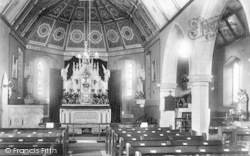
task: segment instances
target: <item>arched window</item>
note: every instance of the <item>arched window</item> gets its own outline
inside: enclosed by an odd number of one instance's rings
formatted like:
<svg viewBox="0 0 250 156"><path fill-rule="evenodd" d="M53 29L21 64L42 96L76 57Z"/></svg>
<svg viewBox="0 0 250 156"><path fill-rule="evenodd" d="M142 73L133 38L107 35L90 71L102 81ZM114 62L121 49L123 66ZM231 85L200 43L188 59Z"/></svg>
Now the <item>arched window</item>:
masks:
<svg viewBox="0 0 250 156"><path fill-rule="evenodd" d="M130 61L126 61L125 64L125 74L124 72L125 76L125 93L126 97L131 97L133 94L133 76L134 70L133 63Z"/></svg>
<svg viewBox="0 0 250 156"><path fill-rule="evenodd" d="M239 62L240 62L239 58L232 56L226 61L226 62L224 66L223 75L223 102L224 106L231 106L237 102L237 98L238 92L240 88L240 67Z"/></svg>

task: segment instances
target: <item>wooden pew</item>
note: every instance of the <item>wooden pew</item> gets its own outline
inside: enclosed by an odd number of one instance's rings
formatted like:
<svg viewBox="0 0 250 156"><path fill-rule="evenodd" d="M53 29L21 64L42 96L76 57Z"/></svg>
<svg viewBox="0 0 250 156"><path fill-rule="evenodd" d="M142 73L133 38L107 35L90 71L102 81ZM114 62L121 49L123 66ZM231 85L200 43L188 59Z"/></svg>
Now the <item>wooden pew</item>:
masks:
<svg viewBox="0 0 250 156"><path fill-rule="evenodd" d="M7 128L9 129L0 129L0 150L2 150L6 148L15 149L35 149L39 150L44 149L55 149L58 153L58 155L63 156L67 154L67 145L68 135L67 128L51 129L40 128L22 129L13 129ZM40 153L36 153L36 155L39 154ZM42 154L41 152L40 155Z"/></svg>
<svg viewBox="0 0 250 156"><path fill-rule="evenodd" d="M114 136L115 133L121 134L122 133L144 133L149 132L151 131L155 133L156 132L175 133L174 132L178 133L180 131L178 130L172 130L171 127L144 127L146 128L139 127L127 128L111 127L107 127L106 134L106 139L105 143L106 143L105 147L106 151L106 154L110 154L111 153L111 149L115 140L115 138L117 142L118 140Z"/></svg>
<svg viewBox="0 0 250 156"><path fill-rule="evenodd" d="M120 137L131 137L132 140L156 140L161 139L166 140L170 139L167 137L170 135L178 135L176 136L183 135L190 135L190 133L185 133L187 132L181 133L180 132L173 130L175 131L169 130L165 131L167 130L156 128L158 129L154 129L148 130L144 129L143 131L126 131L121 130L115 131L117 130L111 130L111 138L109 141L108 150L107 154L108 153L112 155L113 150L114 151L116 151L116 148L117 144L121 145L121 144L119 140ZM123 145L121 146L125 147L125 145Z"/></svg>
<svg viewBox="0 0 250 156"><path fill-rule="evenodd" d="M247 156L248 151L245 149L239 146L232 146L228 147L218 146L198 146L200 147L192 146L171 146L167 147L138 147L132 148L129 154L127 155L132 156L150 156L169 155L193 155L200 154L198 155L214 154L219 155L217 154L226 155L242 155Z"/></svg>
<svg viewBox="0 0 250 156"><path fill-rule="evenodd" d="M130 149L132 147L159 147L176 146L197 146L195 147L204 146L221 146L223 145L221 140L211 140L207 141L201 140L187 140L179 141L181 140L175 141L177 140L171 141L162 141L158 140L160 141L127 141L126 146L126 155L129 155L130 152L131 154ZM119 156L121 156L123 151L121 151L123 150L119 151Z"/></svg>
<svg viewBox="0 0 250 156"><path fill-rule="evenodd" d="M119 146L119 152L118 152L120 156L122 152L125 147L125 143L129 141L155 141L162 140L160 141L177 140L204 140L203 136L193 136L189 135L185 136L176 136L176 134L170 133L166 134L162 133L158 134L150 134L145 136L145 134L139 134L133 133L135 134L120 134L119 139L118 148ZM115 154L117 150L117 144L115 140L114 143L112 147L111 155L115 155ZM115 134L116 138L118 138L118 134Z"/></svg>

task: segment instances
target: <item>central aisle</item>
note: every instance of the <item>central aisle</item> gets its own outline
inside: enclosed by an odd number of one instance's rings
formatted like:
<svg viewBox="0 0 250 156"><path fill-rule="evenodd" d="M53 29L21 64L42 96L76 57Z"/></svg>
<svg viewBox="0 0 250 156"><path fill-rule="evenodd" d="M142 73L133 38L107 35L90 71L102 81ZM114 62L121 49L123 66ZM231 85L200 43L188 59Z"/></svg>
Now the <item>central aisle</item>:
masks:
<svg viewBox="0 0 250 156"><path fill-rule="evenodd" d="M105 150L105 138L103 135L100 139L97 137L85 137L79 136L81 137L75 137L75 138L77 141L77 143L70 143L68 149L69 153L73 153L68 155L70 156L107 156Z"/></svg>

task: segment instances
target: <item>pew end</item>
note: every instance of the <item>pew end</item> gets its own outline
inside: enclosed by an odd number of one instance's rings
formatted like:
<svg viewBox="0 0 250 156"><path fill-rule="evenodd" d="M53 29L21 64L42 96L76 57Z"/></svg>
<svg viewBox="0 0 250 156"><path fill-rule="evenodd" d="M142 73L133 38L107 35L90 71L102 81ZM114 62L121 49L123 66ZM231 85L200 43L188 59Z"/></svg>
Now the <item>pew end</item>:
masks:
<svg viewBox="0 0 250 156"><path fill-rule="evenodd" d="M138 151L136 151L135 154L135 156L142 156L142 154Z"/></svg>
<svg viewBox="0 0 250 156"><path fill-rule="evenodd" d="M130 143L126 143L126 156L129 156L130 154L130 150L131 146Z"/></svg>
<svg viewBox="0 0 250 156"><path fill-rule="evenodd" d="M202 137L203 135L204 140L208 140L208 138L206 133L202 133Z"/></svg>
<svg viewBox="0 0 250 156"><path fill-rule="evenodd" d="M197 135L197 132L193 130L190 129L191 136L192 135Z"/></svg>

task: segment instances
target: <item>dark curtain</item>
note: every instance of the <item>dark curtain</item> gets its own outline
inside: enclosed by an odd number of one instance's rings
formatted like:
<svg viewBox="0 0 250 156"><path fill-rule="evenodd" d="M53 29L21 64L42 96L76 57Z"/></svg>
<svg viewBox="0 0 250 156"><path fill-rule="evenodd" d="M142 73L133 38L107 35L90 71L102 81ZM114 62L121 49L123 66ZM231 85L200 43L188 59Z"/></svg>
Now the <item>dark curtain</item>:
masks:
<svg viewBox="0 0 250 156"><path fill-rule="evenodd" d="M49 113L50 121L52 122L59 123L60 121L59 114L60 116L60 110L61 102L63 94L63 84L61 76L61 70L59 69L50 69L50 96Z"/></svg>
<svg viewBox="0 0 250 156"><path fill-rule="evenodd" d="M79 64L79 59L77 57L73 56L70 60L64 62L65 68L66 68L69 63L68 75L67 73L67 79L68 79L72 76L73 72L73 63L77 64L78 62ZM104 61L100 59L93 59L94 63L97 63L98 61L99 65L99 74L101 77L103 81L104 79L104 74L102 66L102 65L106 66L104 67L107 68L107 61Z"/></svg>
<svg viewBox="0 0 250 156"><path fill-rule="evenodd" d="M109 84L109 99L111 110L111 122L114 123L119 123L121 121L120 116L120 110L122 102L121 81L121 71L119 70L112 70L110 75Z"/></svg>

